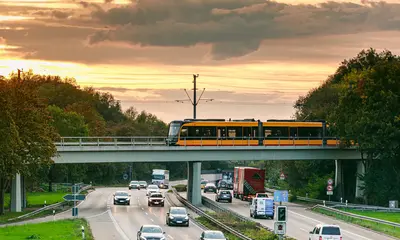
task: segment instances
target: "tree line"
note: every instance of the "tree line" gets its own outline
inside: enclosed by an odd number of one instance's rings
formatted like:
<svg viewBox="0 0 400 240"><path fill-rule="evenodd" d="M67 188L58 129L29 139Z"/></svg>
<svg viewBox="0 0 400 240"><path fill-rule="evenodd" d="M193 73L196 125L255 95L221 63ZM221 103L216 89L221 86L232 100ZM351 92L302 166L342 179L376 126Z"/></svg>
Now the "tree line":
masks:
<svg viewBox="0 0 400 240"><path fill-rule="evenodd" d="M357 175L357 166L355 161L343 161L344 181L344 197L349 201L387 206L389 200L400 199L400 160L399 156L400 152L400 58L387 50L379 52L372 48L360 52L356 57L343 61L333 75L329 76L325 82L318 87L309 91L307 95L299 97L293 106L296 110L294 117L299 120L325 119L336 136L344 143L342 147L348 147L353 140L362 155L362 162L366 171L364 175ZM326 198L326 182L328 178L335 178L335 161L293 161L281 163L273 162L265 163L266 167L272 169L282 169L287 175L287 183L290 189L303 196L308 193L317 198ZM363 198L355 199L355 181L358 176L365 183L360 187L364 192ZM270 178L275 184L279 183L279 175L271 173ZM333 189L336 194L338 189Z"/></svg>
<svg viewBox="0 0 400 240"><path fill-rule="evenodd" d="M170 170L170 178L186 178L187 166L179 162L163 163L109 163L87 164L54 164L51 159L56 154L56 149L53 143L64 136L167 136L167 124L152 114L145 111L138 112L133 106L123 112L120 102L114 98L112 94L98 92L93 87L81 88L73 78L62 78L58 76L38 75L30 71L21 74L20 79L17 74L12 73L9 77L0 79L0 133L2 137L0 141L0 213L3 213L4 199L4 192L10 190L11 181L16 173L21 173L26 179L26 186L29 191L37 191L41 183L48 183L49 189L44 189L51 191L52 183L74 183L81 182L97 184L126 184L131 179L123 180L123 176L132 167L132 178L139 180L150 180L152 168L161 168ZM203 169L227 168L229 164L224 162L208 162L203 164Z"/></svg>

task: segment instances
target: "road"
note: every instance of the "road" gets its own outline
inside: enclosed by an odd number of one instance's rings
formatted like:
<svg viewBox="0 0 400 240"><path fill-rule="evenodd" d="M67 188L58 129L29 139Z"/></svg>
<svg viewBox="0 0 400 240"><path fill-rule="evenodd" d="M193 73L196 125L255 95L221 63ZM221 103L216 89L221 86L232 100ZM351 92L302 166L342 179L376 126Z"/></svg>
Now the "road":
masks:
<svg viewBox="0 0 400 240"><path fill-rule="evenodd" d="M147 207L146 190L129 190L126 188L95 188L97 189L88 195L86 200L81 203L78 207L79 211L78 215L87 219L95 239L98 240L136 240L137 234L141 225L148 224L153 224L160 225L166 233L167 239L174 240L191 240L199 239L202 229L192 222L189 227L184 227L176 226L170 227L165 224L166 213L170 205L167 201L164 207ZM112 194L118 190L123 190L131 193L131 203L129 206L125 205L113 205ZM53 216L41 218L7 225L20 225L28 223L35 223L53 221ZM55 220L71 218L71 210L55 215Z"/></svg>
<svg viewBox="0 0 400 240"><path fill-rule="evenodd" d="M336 224L340 226L342 230L343 240L391 240L395 238L387 237L366 229L358 227L354 225L348 224L323 215L317 214L307 210L301 205L291 203L287 203L288 209L287 235L297 239L308 239L309 235L309 231L313 230L314 226L319 223ZM249 203L234 198L232 203L220 203L222 206L234 211L239 214L244 216L249 217ZM274 228L274 221L265 219L253 219L256 221L272 229ZM215 200L215 194L209 193L201 193L211 200ZM186 196L186 193L181 192L181 196Z"/></svg>

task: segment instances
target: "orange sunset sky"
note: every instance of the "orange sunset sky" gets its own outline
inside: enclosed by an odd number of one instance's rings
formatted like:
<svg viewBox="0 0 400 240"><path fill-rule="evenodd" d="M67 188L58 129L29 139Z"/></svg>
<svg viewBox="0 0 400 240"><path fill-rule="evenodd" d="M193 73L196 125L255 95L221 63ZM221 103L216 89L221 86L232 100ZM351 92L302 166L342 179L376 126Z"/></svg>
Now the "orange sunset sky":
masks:
<svg viewBox="0 0 400 240"><path fill-rule="evenodd" d="M352 0L343 1L295 0L268 1L262 0L130 0L119 1L17 0L0 0L0 75L7 75L18 68L32 69L37 73L74 77L81 86L92 86L100 91L108 91L121 101L123 109L134 106L139 110L146 110L167 121L192 117L192 105L188 102L181 103L174 101L188 99L183 89L192 89L192 73L200 74L198 81L199 90L206 88L203 99L215 99L209 102L201 101L198 106L197 118L254 118L264 120L274 118L289 118L294 114L293 103L297 98L323 82L337 67L343 59L354 57L360 50L372 47L380 50L387 49L396 54L400 54L400 0L388 0L384 2Z"/></svg>

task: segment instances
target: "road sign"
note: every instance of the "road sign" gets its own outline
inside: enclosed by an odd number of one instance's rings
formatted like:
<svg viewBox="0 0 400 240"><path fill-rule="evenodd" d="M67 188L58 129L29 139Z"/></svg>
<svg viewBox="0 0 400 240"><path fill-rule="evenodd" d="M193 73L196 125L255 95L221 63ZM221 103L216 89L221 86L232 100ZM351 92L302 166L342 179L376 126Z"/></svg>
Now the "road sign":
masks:
<svg viewBox="0 0 400 240"><path fill-rule="evenodd" d="M128 174L124 173L126 174L123 174L123 179L126 180L128 179Z"/></svg>
<svg viewBox="0 0 400 240"><path fill-rule="evenodd" d="M286 233L286 222L275 222L274 225L274 233L280 235L285 235Z"/></svg>
<svg viewBox="0 0 400 240"><path fill-rule="evenodd" d="M333 191L333 189L332 185L328 185L327 187L327 191Z"/></svg>
<svg viewBox="0 0 400 240"><path fill-rule="evenodd" d="M66 195L62 198L66 201L81 201L85 200L85 198L86 196L82 194L68 194Z"/></svg>
<svg viewBox="0 0 400 240"><path fill-rule="evenodd" d="M280 175L280 179L283 180L285 179L285 174L282 172Z"/></svg>
<svg viewBox="0 0 400 240"><path fill-rule="evenodd" d="M277 221L280 222L286 222L287 220L287 207L285 206L277 206Z"/></svg>
<svg viewBox="0 0 400 240"><path fill-rule="evenodd" d="M72 210L72 216L78 216L78 208L77 207L73 207Z"/></svg>
<svg viewBox="0 0 400 240"><path fill-rule="evenodd" d="M74 194L78 192L80 188L79 185L73 185L72 188L72 193L74 193Z"/></svg>
<svg viewBox="0 0 400 240"><path fill-rule="evenodd" d="M333 183L333 179L329 178L327 182L328 185L332 185Z"/></svg>
<svg viewBox="0 0 400 240"><path fill-rule="evenodd" d="M274 193L274 201L277 202L288 202L288 191L286 190L276 190Z"/></svg>
<svg viewBox="0 0 400 240"><path fill-rule="evenodd" d="M327 191L327 195L333 195L333 191Z"/></svg>

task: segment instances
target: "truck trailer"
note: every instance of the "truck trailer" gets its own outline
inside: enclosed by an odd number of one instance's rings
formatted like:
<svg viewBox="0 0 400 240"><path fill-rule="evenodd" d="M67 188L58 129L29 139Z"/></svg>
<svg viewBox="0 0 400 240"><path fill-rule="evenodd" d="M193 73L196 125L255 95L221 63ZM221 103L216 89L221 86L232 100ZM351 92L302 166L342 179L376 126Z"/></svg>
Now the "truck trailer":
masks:
<svg viewBox="0 0 400 240"><path fill-rule="evenodd" d="M163 188L168 189L169 183L169 170L157 169L153 169L152 174L152 184L158 185L160 187L158 188Z"/></svg>
<svg viewBox="0 0 400 240"><path fill-rule="evenodd" d="M265 181L265 170L257 168L249 167L235 167L233 177L233 196L244 201L251 201L251 199L255 197L257 193L265 193L265 187L264 185Z"/></svg>

